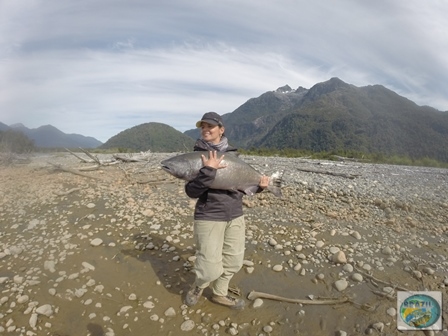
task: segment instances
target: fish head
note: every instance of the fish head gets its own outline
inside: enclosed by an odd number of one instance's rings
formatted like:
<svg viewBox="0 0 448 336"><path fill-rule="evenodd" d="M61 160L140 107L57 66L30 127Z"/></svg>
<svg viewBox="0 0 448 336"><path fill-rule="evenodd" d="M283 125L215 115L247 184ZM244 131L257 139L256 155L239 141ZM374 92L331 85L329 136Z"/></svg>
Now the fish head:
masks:
<svg viewBox="0 0 448 336"><path fill-rule="evenodd" d="M199 171L192 165L193 161L182 155L179 155L174 157L167 159L161 162L161 167L163 170L177 178L185 180L190 181L196 177Z"/></svg>

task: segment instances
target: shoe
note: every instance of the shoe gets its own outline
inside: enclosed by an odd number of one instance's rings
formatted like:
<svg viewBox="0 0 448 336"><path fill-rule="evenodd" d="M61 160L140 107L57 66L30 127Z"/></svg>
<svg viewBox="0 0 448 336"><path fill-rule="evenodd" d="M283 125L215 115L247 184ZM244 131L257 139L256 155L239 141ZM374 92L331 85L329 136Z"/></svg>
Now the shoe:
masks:
<svg viewBox="0 0 448 336"><path fill-rule="evenodd" d="M185 304L189 306L191 306L196 305L202 295L203 289L200 288L196 286L197 287L192 287L187 293L185 300Z"/></svg>
<svg viewBox="0 0 448 336"><path fill-rule="evenodd" d="M235 298L231 296L227 295L228 296L223 296L213 295L211 299L212 302L234 309L238 310L243 309L245 305L245 301L243 299Z"/></svg>

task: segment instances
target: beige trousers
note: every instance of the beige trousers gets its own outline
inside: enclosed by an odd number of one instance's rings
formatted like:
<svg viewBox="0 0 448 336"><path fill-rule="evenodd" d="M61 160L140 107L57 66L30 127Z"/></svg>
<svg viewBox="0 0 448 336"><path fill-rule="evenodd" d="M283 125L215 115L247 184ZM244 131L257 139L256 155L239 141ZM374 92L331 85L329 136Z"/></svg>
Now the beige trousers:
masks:
<svg viewBox="0 0 448 336"><path fill-rule="evenodd" d="M196 277L194 285L203 288L211 286L213 294L223 296L228 294L229 283L234 274L240 270L243 264L245 244L245 225L244 216L241 216L229 222L213 221L204 221L198 220L194 222L194 234L196 246L196 258L194 270Z"/></svg>

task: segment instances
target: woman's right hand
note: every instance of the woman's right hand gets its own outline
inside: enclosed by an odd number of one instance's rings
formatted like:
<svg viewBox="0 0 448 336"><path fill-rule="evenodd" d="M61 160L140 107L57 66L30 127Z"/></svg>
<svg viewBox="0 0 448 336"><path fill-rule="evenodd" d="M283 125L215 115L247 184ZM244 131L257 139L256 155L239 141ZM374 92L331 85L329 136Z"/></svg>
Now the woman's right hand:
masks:
<svg viewBox="0 0 448 336"><path fill-rule="evenodd" d="M216 169L221 169L226 167L227 165L223 163L222 162L224 158L224 154L220 157L217 156L217 151L209 151L209 156L208 158L204 155L201 156L202 158L203 165L206 166Z"/></svg>

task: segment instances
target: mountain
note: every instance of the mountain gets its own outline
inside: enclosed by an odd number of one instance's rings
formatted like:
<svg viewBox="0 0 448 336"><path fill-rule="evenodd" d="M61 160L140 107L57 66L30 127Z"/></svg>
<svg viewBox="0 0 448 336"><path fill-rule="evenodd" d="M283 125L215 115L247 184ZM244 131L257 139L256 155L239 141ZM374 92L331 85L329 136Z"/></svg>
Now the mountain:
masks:
<svg viewBox="0 0 448 336"><path fill-rule="evenodd" d="M149 122L125 130L114 136L101 146L99 147L104 149L117 148L124 148L136 151L146 151L150 150L154 152L170 152L187 151L193 147L194 140L173 128L163 123Z"/></svg>
<svg viewBox="0 0 448 336"><path fill-rule="evenodd" d="M263 94L257 98L252 98L232 112L222 116L226 129L226 134L232 144L242 148L264 148L285 149L290 148L314 151L359 151L367 153L379 153L391 155L406 155L412 158L422 158L426 157L448 162L448 112L442 112L427 106L419 106L413 102L380 85L360 87L348 84L337 78L332 78L325 82L319 83L308 89L301 87L292 91L288 85ZM197 130L189 130L184 133L190 136Z"/></svg>
<svg viewBox="0 0 448 336"><path fill-rule="evenodd" d="M225 135L231 140L231 143L239 147L250 147L251 144L260 139L268 133L276 123L291 112L291 110L298 106L306 93L308 91L300 86L297 90L293 90L286 85L274 91L270 91L263 94L259 97L250 99L244 104L237 108L234 112L222 115L223 121L226 127ZM197 140L200 134L198 129L192 129L183 133Z"/></svg>
<svg viewBox="0 0 448 336"><path fill-rule="evenodd" d="M0 122L0 131L5 131L9 129L11 128L9 126L5 124Z"/></svg>
<svg viewBox="0 0 448 336"><path fill-rule="evenodd" d="M75 148L79 147L86 148L95 148L102 144L101 142L94 138L76 134L68 134L64 133L55 127L50 125L41 126L35 129L30 129L19 123L17 124L10 125L9 128L24 133L29 139L33 140L35 147L54 148ZM0 127L2 127L3 123Z"/></svg>

